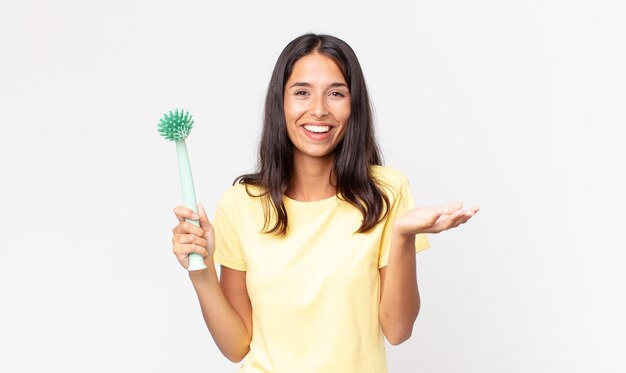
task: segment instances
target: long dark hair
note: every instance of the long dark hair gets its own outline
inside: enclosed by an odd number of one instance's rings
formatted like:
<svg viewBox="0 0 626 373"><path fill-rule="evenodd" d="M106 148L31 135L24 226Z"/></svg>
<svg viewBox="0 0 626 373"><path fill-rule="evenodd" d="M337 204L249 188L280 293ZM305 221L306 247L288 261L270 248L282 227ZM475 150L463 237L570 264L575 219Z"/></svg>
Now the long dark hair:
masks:
<svg viewBox="0 0 626 373"><path fill-rule="evenodd" d="M362 224L356 232L361 233L369 231L385 218L389 209L389 200L378 181L371 175L369 165L381 165L381 156L375 139L372 112L364 78L358 59L350 46L338 38L328 35L305 34L291 41L280 54L273 71L266 95L263 126L259 150L257 173L240 175L235 182L262 187L262 193L258 195L248 194L263 198L265 217L263 232L286 235L288 220L287 213L282 198L288 187L293 171L293 146L287 134L283 102L285 85L292 72L295 62L303 56L313 53L321 53L333 59L340 68L349 87L351 98L351 111L343 140L335 147L334 170L336 177L337 195L357 208L363 216ZM277 219L272 219L272 211Z"/></svg>

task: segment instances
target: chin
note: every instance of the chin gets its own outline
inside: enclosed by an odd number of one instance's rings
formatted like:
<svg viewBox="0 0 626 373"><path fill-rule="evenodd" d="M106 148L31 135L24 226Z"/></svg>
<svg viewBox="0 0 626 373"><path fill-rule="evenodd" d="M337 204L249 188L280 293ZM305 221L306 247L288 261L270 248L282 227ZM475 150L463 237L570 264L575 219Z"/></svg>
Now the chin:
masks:
<svg viewBox="0 0 626 373"><path fill-rule="evenodd" d="M296 150L301 156L313 158L334 158L334 150L330 150L326 149L322 150L318 149L317 150L309 149L305 149L304 151L300 150Z"/></svg>

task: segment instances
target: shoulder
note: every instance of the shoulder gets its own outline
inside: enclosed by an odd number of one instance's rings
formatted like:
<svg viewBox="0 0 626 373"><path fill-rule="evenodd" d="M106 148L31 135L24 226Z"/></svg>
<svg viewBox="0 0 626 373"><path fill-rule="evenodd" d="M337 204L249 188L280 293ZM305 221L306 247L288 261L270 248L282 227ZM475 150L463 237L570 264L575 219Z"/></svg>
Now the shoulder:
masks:
<svg viewBox="0 0 626 373"><path fill-rule="evenodd" d="M229 208L234 209L245 208L245 206L255 202L262 193L260 188L256 186L247 184L238 183L226 189L219 200L218 205L219 207L229 209Z"/></svg>
<svg viewBox="0 0 626 373"><path fill-rule="evenodd" d="M406 188L408 184L408 180L406 176L400 171L396 169L386 166L372 165L370 168L370 173L371 175L379 185L389 193L389 192L393 195L397 195L402 189Z"/></svg>

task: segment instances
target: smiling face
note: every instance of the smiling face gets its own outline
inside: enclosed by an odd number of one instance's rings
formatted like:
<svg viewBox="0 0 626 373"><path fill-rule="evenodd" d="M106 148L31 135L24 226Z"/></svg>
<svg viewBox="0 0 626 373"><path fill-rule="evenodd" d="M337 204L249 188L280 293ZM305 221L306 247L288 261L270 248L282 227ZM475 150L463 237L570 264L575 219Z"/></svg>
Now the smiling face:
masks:
<svg viewBox="0 0 626 373"><path fill-rule="evenodd" d="M291 74L285 85L284 96L284 110L288 136L294 146L294 157L303 157L327 158L332 159L334 150L343 138L350 115L351 105L350 93L345 79L338 65L328 56L316 52L302 57L296 61Z"/></svg>

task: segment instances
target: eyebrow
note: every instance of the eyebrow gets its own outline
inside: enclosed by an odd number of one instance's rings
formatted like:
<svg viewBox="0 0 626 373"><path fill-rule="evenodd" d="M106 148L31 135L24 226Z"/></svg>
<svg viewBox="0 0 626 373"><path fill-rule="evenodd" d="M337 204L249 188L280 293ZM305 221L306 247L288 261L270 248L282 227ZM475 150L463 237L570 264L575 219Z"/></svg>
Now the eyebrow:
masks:
<svg viewBox="0 0 626 373"><path fill-rule="evenodd" d="M305 82L297 82L295 83L288 88L291 88L300 86L303 87L309 87L313 86L309 83ZM330 87L343 87L348 88L347 84L339 82L335 82L335 83L330 84Z"/></svg>

